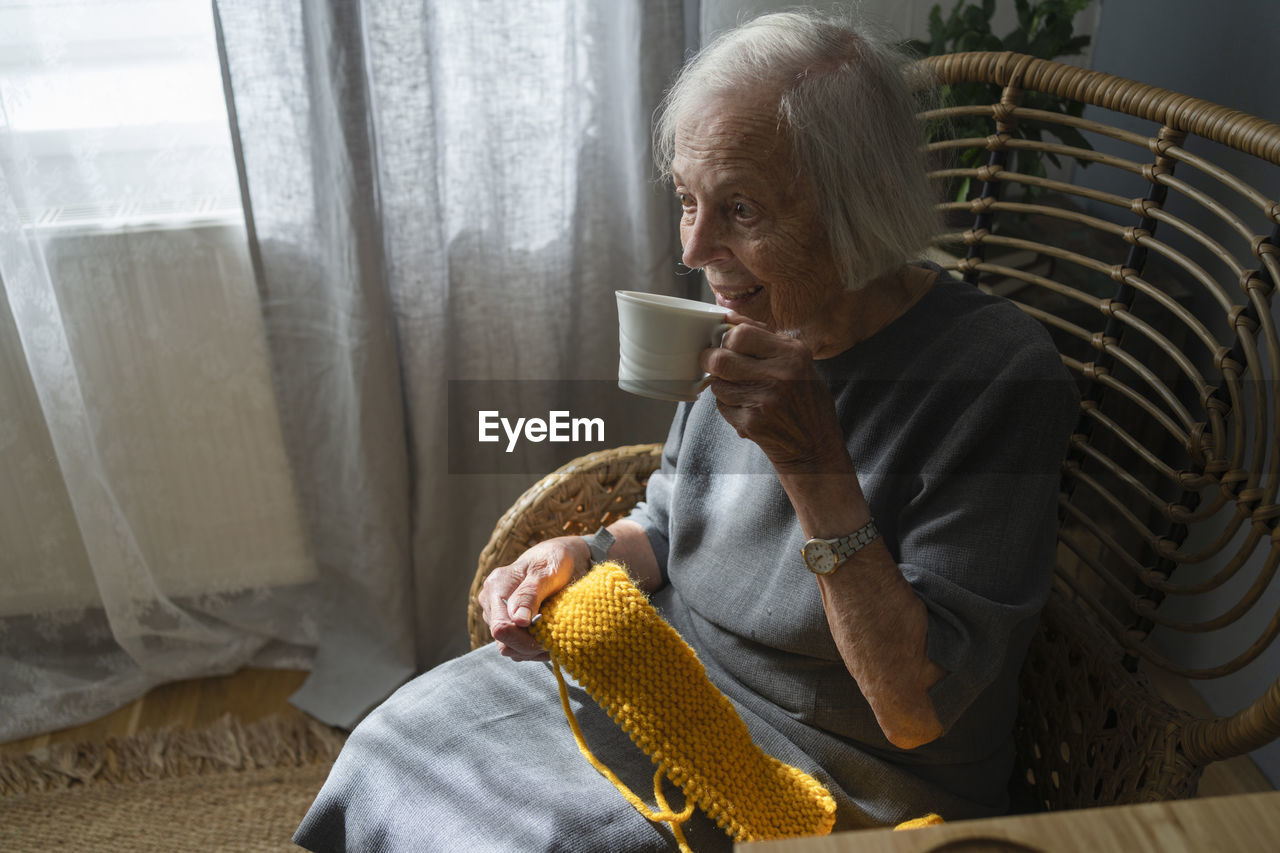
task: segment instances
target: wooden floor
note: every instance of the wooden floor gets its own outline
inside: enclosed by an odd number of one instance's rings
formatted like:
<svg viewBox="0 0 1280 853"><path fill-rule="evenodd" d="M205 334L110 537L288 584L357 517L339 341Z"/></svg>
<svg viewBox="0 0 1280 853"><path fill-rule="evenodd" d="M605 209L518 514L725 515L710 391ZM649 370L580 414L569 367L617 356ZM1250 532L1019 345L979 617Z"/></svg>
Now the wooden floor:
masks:
<svg viewBox="0 0 1280 853"><path fill-rule="evenodd" d="M168 727L189 730L205 728L228 713L247 723L274 714L305 716L287 701L306 678L307 672L287 670L245 669L233 675L172 683L154 689L141 698L102 718L83 725L0 745L0 754L20 753L55 743L90 741L99 741L110 736L126 736L142 731Z"/></svg>
<svg viewBox="0 0 1280 853"><path fill-rule="evenodd" d="M271 714L303 715L288 703L288 698L305 680L307 673L299 671L247 669L231 676L174 683L157 688L133 703L101 719L81 726L0 745L0 754L21 753L54 743L102 740L109 736L125 736L141 731L164 727L195 729L206 727L228 712L247 723ZM1214 764L1205 770L1199 789L1199 796L1214 796L1272 790L1271 785L1249 758L1244 757ZM1208 713L1198 695L1181 679L1153 680L1157 688L1174 704L1202 713Z"/></svg>

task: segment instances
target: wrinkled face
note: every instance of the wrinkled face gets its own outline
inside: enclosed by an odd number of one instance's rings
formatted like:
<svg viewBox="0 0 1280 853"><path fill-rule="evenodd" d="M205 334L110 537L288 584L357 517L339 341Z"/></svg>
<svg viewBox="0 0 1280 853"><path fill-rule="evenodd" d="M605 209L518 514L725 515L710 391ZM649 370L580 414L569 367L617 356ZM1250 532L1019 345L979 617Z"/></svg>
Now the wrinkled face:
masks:
<svg viewBox="0 0 1280 853"><path fill-rule="evenodd" d="M818 213L815 195L807 181L798 184L785 137L778 135L773 107L747 101L718 99L709 101L704 110L679 123L671 167L677 196L682 206L681 231L684 264L692 268L702 268L718 304L765 323L771 330L802 334L822 321L833 301L843 290Z"/></svg>

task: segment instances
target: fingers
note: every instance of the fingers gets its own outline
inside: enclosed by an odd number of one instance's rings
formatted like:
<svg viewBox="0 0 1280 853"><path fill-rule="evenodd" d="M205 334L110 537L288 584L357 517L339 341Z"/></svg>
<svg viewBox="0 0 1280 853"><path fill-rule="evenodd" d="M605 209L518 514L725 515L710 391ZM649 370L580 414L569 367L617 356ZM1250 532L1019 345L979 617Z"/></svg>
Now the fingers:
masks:
<svg viewBox="0 0 1280 853"><path fill-rule="evenodd" d="M761 402L761 396L765 389L761 385L736 382L724 379L713 379L709 386L718 408L723 412L726 408L733 409L759 406Z"/></svg>
<svg viewBox="0 0 1280 853"><path fill-rule="evenodd" d="M545 651L532 655L527 655L515 652L499 640L496 645L501 654L509 659L522 662L545 662L550 660L550 655Z"/></svg>
<svg viewBox="0 0 1280 853"><path fill-rule="evenodd" d="M703 351L700 362L703 370L711 376L709 387L721 416L743 438L754 442L775 465L793 466L799 461L826 457L832 443L844 446L830 393L815 370L812 354L806 344L792 337L771 332L753 321L737 323L725 334L721 347Z"/></svg>
<svg viewBox="0 0 1280 853"><path fill-rule="evenodd" d="M775 334L765 329L743 324L736 326L726 333L720 347L707 349L700 354L701 369L715 378L734 383L756 383L811 378L812 356L805 344L793 338Z"/></svg>
<svg viewBox="0 0 1280 853"><path fill-rule="evenodd" d="M721 348L747 356L763 358L789 351L796 347L805 347L796 338L786 335L773 332L757 321L748 320L734 325L725 334L721 343Z"/></svg>
<svg viewBox="0 0 1280 853"><path fill-rule="evenodd" d="M545 599L565 585L573 573L573 558L564 548L541 554L539 559L531 562L519 583L507 597L506 606L512 621L518 626L527 627Z"/></svg>
<svg viewBox="0 0 1280 853"><path fill-rule="evenodd" d="M489 621L490 631L496 642L500 653L509 658L522 661L545 659L546 652L529 631L529 622L520 625L509 613L505 602L499 602L499 607L495 609L493 616Z"/></svg>
<svg viewBox="0 0 1280 853"><path fill-rule="evenodd" d="M482 608L484 619L502 654L507 657L518 660L530 660L543 651L527 629L527 621L523 627L513 619L509 606L510 596L519 585L525 570L521 557L516 563L496 568L485 580L478 598Z"/></svg>
<svg viewBox="0 0 1280 853"><path fill-rule="evenodd" d="M527 627L531 622L533 613L537 610L541 603L542 597L539 593L539 583L535 574L529 574L512 593L506 604L511 621L518 626Z"/></svg>
<svg viewBox="0 0 1280 853"><path fill-rule="evenodd" d="M548 661L550 657L546 650L536 641L528 627L522 628L509 621L504 621L494 627L493 632L498 650L504 656L516 661ZM541 617L535 616L530 626Z"/></svg>
<svg viewBox="0 0 1280 853"><path fill-rule="evenodd" d="M755 327L767 331L767 327L764 323L741 314L730 309L725 317L725 321L733 325L742 325Z"/></svg>
<svg viewBox="0 0 1280 853"><path fill-rule="evenodd" d="M533 547L510 565L496 568L485 580L478 597L486 623L502 654L516 660L548 660L547 654L528 630L544 600L565 586L574 573L576 558L571 546L562 540L549 540Z"/></svg>

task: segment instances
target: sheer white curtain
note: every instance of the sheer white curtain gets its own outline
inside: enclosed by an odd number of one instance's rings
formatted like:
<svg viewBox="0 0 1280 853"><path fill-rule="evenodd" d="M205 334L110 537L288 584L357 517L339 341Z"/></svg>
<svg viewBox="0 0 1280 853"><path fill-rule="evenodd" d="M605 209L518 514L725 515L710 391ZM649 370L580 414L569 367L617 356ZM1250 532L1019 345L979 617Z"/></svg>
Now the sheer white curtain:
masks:
<svg viewBox="0 0 1280 853"><path fill-rule="evenodd" d="M450 383L504 379L507 403L535 405L546 387L535 380L602 380L616 376L615 289L678 289L675 207L652 178L649 118L684 52L684 5L680 0L600 2L558 0L386 3L217 1L252 236L289 448L328 600L316 668L295 702L309 708L344 708L334 719L351 717L410 673L466 649L464 605L477 554L501 512L531 478L450 468ZM671 411L661 406L647 410L652 440L661 440ZM593 386L568 384L569 400Z"/></svg>
<svg viewBox="0 0 1280 853"><path fill-rule="evenodd" d="M685 2L550 0L387 3L220 0L215 5L225 102L237 154L196 150L182 128L132 128L105 146L114 131L91 128L52 162L44 138L13 125L38 84L6 77L0 147L0 739L92 718L162 681L256 664L312 667L312 677L293 701L331 723L349 724L407 677L466 648L465 598L478 553L497 517L533 477L455 464L448 440L462 422L449 392L468 383L494 382L505 405L575 407L612 383L616 354L614 289L686 292L691 282L676 277L676 207L652 177L649 118L685 50ZM147 206L134 197L118 151L134 140L152 147L141 166L166 191ZM672 411L663 403L627 413L627 435L660 441ZM73 37L47 37L36 58L45 70L80 61ZM209 176L225 166L246 218L230 221ZM140 20L161 17L177 0L121 0ZM153 67L134 75L197 97L197 87ZM19 10L29 26L58 11L23 2ZM88 112L119 116L125 107L105 97ZM59 200L67 185L79 192L76 204ZM80 216L80 228L47 227Z"/></svg>
<svg viewBox="0 0 1280 853"><path fill-rule="evenodd" d="M11 4L0 5L0 484L0 741L74 723L108 712L161 681L232 670L245 664L307 666L319 632L308 600L315 572L301 526L270 380L267 350L240 214L208 6L170 2ZM198 107L202 98L214 108L212 131ZM168 96L173 109L153 109Z"/></svg>

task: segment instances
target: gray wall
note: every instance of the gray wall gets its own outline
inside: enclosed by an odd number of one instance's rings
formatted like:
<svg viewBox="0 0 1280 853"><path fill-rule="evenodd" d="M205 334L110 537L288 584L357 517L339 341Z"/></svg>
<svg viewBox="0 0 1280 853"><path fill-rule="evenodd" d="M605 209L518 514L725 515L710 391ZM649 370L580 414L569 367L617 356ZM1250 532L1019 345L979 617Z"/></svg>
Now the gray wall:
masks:
<svg viewBox="0 0 1280 853"><path fill-rule="evenodd" d="M1214 101L1274 121L1280 120L1280 10L1280 4L1270 0L1220 0L1212 4L1199 0L1104 0L1094 50L1094 68Z"/></svg>

